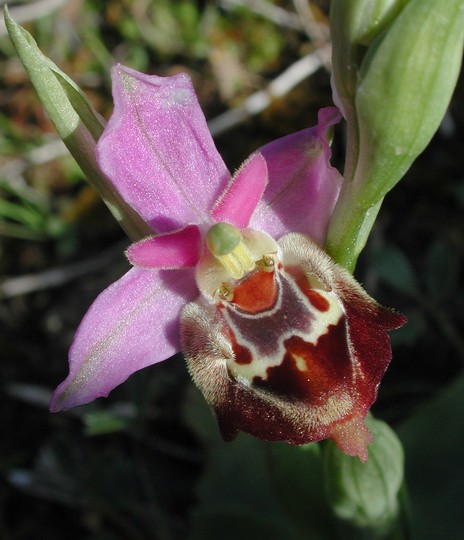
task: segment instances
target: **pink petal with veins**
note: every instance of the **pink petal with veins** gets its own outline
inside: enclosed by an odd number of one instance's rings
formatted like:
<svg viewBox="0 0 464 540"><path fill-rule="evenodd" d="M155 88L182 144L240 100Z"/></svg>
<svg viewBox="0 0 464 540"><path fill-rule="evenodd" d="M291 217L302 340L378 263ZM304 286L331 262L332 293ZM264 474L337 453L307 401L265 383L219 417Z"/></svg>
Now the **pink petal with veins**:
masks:
<svg viewBox="0 0 464 540"><path fill-rule="evenodd" d="M251 227L263 230L275 238L278 238L290 231L307 234L320 245L324 244L328 226L342 183L342 177L337 169L330 166L331 151L327 140L329 128L342 119L338 109L331 107L323 109L319 112L319 125L287 136L270 143L260 149L267 163L269 174L269 182L262 199L250 222Z"/></svg>
<svg viewBox="0 0 464 540"><path fill-rule="evenodd" d="M55 412L87 403L98 397L107 396L112 389L122 383L134 372L166 359L180 351L178 321L182 307L198 295L193 269L171 270L150 270L134 268L100 294L86 314L77 332L70 351L69 362L69 374L65 381L59 385L52 398L50 409Z"/></svg>
<svg viewBox="0 0 464 540"><path fill-rule="evenodd" d="M126 201L158 232L167 232L178 229L189 223L201 223L209 218L209 210L230 180L230 174L216 149L188 75L180 74L170 77L148 76L117 64L112 73L115 108L112 116L97 146L98 163Z"/></svg>

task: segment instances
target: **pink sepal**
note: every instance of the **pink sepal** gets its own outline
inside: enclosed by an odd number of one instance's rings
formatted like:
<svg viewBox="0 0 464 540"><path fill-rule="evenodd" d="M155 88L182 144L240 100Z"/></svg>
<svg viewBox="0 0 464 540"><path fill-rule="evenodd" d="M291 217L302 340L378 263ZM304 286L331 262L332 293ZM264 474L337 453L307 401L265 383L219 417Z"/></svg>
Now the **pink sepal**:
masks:
<svg viewBox="0 0 464 540"><path fill-rule="evenodd" d="M268 181L268 173L266 161L260 153L253 154L244 162L214 206L211 213L213 218L218 222L226 222L240 228L246 227L263 194Z"/></svg>
<svg viewBox="0 0 464 540"><path fill-rule="evenodd" d="M126 251L126 255L131 264L137 267L165 269L170 269L195 266L200 258L202 251L202 240L200 232L197 226L193 225L189 225L183 229L173 232L147 238L131 245Z"/></svg>
<svg viewBox="0 0 464 540"><path fill-rule="evenodd" d="M86 314L75 336L69 355L69 375L53 394L50 406L52 413L87 403L98 397L107 396L112 389L122 383L134 372L168 358L180 350L178 321L182 307L198 295L192 269L162 271L133 268L99 295Z"/></svg>
<svg viewBox="0 0 464 540"><path fill-rule="evenodd" d="M209 219L208 211L230 180L230 174L216 149L188 75L180 74L170 77L149 76L117 64L112 72L114 103L114 111L97 146L97 159L100 166L127 203L131 206L159 233L172 231L191 223L200 223Z"/></svg>
<svg viewBox="0 0 464 540"><path fill-rule="evenodd" d="M330 218L341 188L342 178L338 170L330 166L331 151L327 139L330 127L340 121L341 115L334 106L320 110L318 126L300 131L269 143L260 149L267 163L269 174L269 183L259 204L250 222L251 227L264 230L274 238L278 238L290 231L307 234L320 245L324 244Z"/></svg>

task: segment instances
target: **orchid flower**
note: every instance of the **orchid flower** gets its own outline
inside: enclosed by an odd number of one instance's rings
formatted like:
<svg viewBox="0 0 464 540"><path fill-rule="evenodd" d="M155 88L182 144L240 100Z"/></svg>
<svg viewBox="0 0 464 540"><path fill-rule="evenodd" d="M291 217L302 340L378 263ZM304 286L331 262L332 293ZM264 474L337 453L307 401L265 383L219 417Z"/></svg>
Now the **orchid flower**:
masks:
<svg viewBox="0 0 464 540"><path fill-rule="evenodd" d="M377 388L392 355L386 331L402 326L405 317L381 306L368 296L347 271L336 265L322 249L342 181L338 171L330 166L329 130L341 118L337 108L321 109L318 127L306 129L270 143L253 153L231 177L213 142L187 74L164 78L142 74L122 66L113 67L114 112L97 146L97 162L122 197L153 229L153 235L131 244L126 255L134 267L97 297L80 325L70 351L70 374L54 393L50 409L56 411L84 404L107 394L134 372L183 351L191 374L215 414L224 439L231 440L242 430L269 441L283 440L296 445L331 437L342 451L366 461L371 436L363 420L376 397Z"/></svg>

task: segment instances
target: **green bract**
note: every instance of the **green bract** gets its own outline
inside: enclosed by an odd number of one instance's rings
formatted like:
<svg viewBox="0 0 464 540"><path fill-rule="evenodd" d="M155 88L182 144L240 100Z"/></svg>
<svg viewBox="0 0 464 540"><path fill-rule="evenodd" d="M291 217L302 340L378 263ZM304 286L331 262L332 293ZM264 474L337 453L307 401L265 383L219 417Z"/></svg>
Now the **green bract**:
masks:
<svg viewBox="0 0 464 540"><path fill-rule="evenodd" d="M376 37L386 30L388 26L392 23L404 7L410 0L358 0L356 1L344 1L342 6L350 11L349 25L348 28L350 41L359 45L369 46Z"/></svg>
<svg viewBox="0 0 464 540"><path fill-rule="evenodd" d="M332 10L332 34L334 38L334 92L343 110L348 125L348 140L344 185L331 222L326 248L337 261L352 270L369 233L383 198L404 175L413 162L429 142L442 120L450 101L461 66L464 35L464 2L460 0L442 0L377 1L373 2L334 0Z"/></svg>
<svg viewBox="0 0 464 540"><path fill-rule="evenodd" d="M361 80L356 93L356 107L360 136L360 153L354 181L360 186L363 203L370 206L382 198L405 173L408 168L429 142L444 116L457 80L461 65L464 33L464 2L460 0L414 0L407 5L384 37L374 44L367 54L361 69Z"/></svg>
<svg viewBox="0 0 464 540"><path fill-rule="evenodd" d="M368 416L365 422L374 435L374 443L369 446L369 460L364 464L338 451L333 444L328 444L324 450L326 492L333 510L337 516L349 522L355 527L379 529L390 527L398 516L399 508L399 494L403 481L404 456L401 444L393 430L385 423Z"/></svg>
<svg viewBox="0 0 464 540"><path fill-rule="evenodd" d="M91 184L96 189L127 234L135 241L153 232L134 210L125 203L96 163L95 152L96 143L102 132L104 125L79 87L50 60L42 54L32 36L20 26L10 17L7 7L4 6L5 23L10 37L47 113L54 124L60 136Z"/></svg>
<svg viewBox="0 0 464 540"><path fill-rule="evenodd" d="M409 0L332 0L330 19L333 53L332 57L333 65L333 73L335 85L342 101L353 101L356 89L359 68L368 46L391 24Z"/></svg>

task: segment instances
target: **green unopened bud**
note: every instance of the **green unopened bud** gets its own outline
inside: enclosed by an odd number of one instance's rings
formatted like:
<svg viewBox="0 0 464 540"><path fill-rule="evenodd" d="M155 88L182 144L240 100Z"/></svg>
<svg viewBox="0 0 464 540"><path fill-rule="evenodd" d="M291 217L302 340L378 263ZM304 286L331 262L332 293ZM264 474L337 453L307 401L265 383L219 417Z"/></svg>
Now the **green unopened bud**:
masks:
<svg viewBox="0 0 464 540"><path fill-rule="evenodd" d="M417 156L422 152L439 126L447 109L459 74L462 57L464 34L464 2L460 0L411 0L401 12L384 36L380 38L372 45L364 59L360 75L360 83L356 91L355 105L359 132L359 154L354 181L361 205L366 208L378 202L403 176Z"/></svg>
<svg viewBox="0 0 464 540"><path fill-rule="evenodd" d="M368 47L376 37L383 33L398 15L409 0L332 0L330 18L332 45L333 83L338 97L342 103L342 109L353 108L358 78L359 70Z"/></svg>
<svg viewBox="0 0 464 540"><path fill-rule="evenodd" d="M32 36L10 17L7 6L4 6L4 15L6 27L19 56L44 107L63 141L91 184L99 193L117 220L132 240L137 240L153 233L151 229L134 210L125 203L109 180L101 171L96 161L95 153L96 143L104 128L103 122L78 86L49 59L42 54Z"/></svg>
<svg viewBox="0 0 464 540"><path fill-rule="evenodd" d="M374 443L369 446L369 457L367 462L363 464L358 459L354 459L339 451L334 444L328 443L324 451L324 459L327 496L335 514L355 527L370 528L378 531L386 529L393 524L399 513L399 493L403 482L404 456L401 444L395 433L388 425L381 421L375 420L371 416L366 419L366 423L374 436Z"/></svg>
<svg viewBox="0 0 464 540"><path fill-rule="evenodd" d="M334 43L333 62L334 99L338 101L347 122L347 147L344 175L345 180L331 219L325 249L336 261L352 271L358 256L365 244L384 196L394 187L429 142L443 118L451 98L461 66L464 36L464 0L396 0L333 0L331 15L331 26Z"/></svg>
<svg viewBox="0 0 464 540"><path fill-rule="evenodd" d="M346 27L345 37L348 41L350 45L358 45L369 46L375 38L382 34L395 19L410 0L354 0L349 1L343 0L334 0L331 9L333 14L340 18Z"/></svg>

